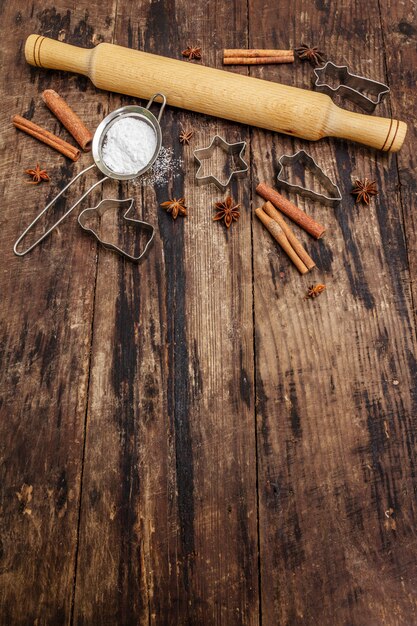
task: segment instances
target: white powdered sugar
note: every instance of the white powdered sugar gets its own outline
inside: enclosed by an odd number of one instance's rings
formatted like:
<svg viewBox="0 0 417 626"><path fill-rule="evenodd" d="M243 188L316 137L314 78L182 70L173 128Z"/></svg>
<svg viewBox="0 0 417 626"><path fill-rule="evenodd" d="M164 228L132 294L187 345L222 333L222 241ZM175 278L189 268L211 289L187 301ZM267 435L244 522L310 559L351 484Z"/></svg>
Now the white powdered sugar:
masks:
<svg viewBox="0 0 417 626"><path fill-rule="evenodd" d="M181 157L174 156L174 149L162 147L156 160L151 169L142 176L133 182L134 185L159 186L166 185L171 179L175 179L183 175L183 161Z"/></svg>
<svg viewBox="0 0 417 626"><path fill-rule="evenodd" d="M144 121L134 117L128 116L118 120L110 127L105 136L102 148L102 158L106 166L116 174L124 175L135 174L144 168L152 158L155 152L157 144L157 139L155 131L149 124Z"/></svg>

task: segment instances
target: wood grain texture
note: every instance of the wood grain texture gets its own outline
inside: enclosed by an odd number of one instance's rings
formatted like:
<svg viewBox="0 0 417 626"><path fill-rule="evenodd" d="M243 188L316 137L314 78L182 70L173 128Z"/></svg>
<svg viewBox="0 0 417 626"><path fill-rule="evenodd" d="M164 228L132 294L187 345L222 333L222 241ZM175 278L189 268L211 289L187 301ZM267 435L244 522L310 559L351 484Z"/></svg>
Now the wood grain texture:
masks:
<svg viewBox="0 0 417 626"><path fill-rule="evenodd" d="M415 103L415 90L417 67L417 50L415 44L417 35L416 18L416 6L411 2L399 4L385 0L381 5L381 13L384 41L384 56L388 80L395 97L391 98L390 104L392 111L403 111L408 120L409 132L404 148L395 161L398 171L399 197L404 221L410 271L410 277L415 313L417 297L416 279L417 271L417 234L416 195L417 187L415 175L416 163L416 155L413 147L416 141L417 113Z"/></svg>
<svg viewBox="0 0 417 626"><path fill-rule="evenodd" d="M415 278L417 263L415 209L415 8L410 0L398 6L390 0L361 3L296 0L292 3L159 0L85 2L25 5L14 0L1 4L3 57L0 153L2 258L0 282L0 625L91 626L122 624L311 626L412 626L417 623L416 456L417 432ZM189 45L202 45L204 65L221 68L224 48L294 48L302 42L318 44L335 63L348 64L353 71L390 84L393 93L374 113L409 121L409 136L399 155L383 155L344 141L328 139L316 144L168 108L162 120L164 144L173 148L174 170L162 185L109 183L84 206L93 206L104 196L135 196L138 215L158 226L155 244L143 266L136 267L100 247L77 227L74 214L32 254L20 260L11 253L15 238L56 191L92 160L85 154L76 165L10 127L10 115L19 112L70 142L71 138L40 100L43 89L55 88L92 130L108 111L136 100L96 90L86 77L28 67L23 58L24 41L31 31L87 48L103 41L181 59L181 51ZM335 210L285 194L327 228L324 240L315 241L294 225L294 230L318 266L302 278L251 211L262 202L254 190L260 180L273 186L279 155L305 148L341 188L343 201ZM195 187L193 149L206 146L217 132L229 141L246 140L250 176L233 182L230 193L242 206L241 219L228 230L213 221L213 203L225 197L214 187ZM291 65L230 68L230 72L250 75L310 89L312 67L297 62ZM380 193L368 207L357 206L350 194L352 178L376 178ZM23 171L39 161L53 177L50 185L26 186ZM174 221L158 204L185 194L189 216ZM66 207L98 178L91 172L69 192ZM312 281L326 284L326 290L314 302L303 298ZM189 146L181 146L177 139L182 128L195 130ZM353 112L355 105L335 100Z"/></svg>
<svg viewBox="0 0 417 626"><path fill-rule="evenodd" d="M0 161L3 199L1 216L2 252L1 291L2 295L1 334L0 508L0 623L10 625L69 623L73 592L85 419L89 370L95 267L95 244L81 238L73 219L68 219L51 237L24 259L14 256L12 248L16 237L61 186L86 165L83 158L75 166L65 158L14 129L10 122L12 113L21 113L69 141L71 139L41 101L42 89L52 86L66 94L77 112L89 123L94 117L79 98L91 89L85 81L31 70L23 60L22 48L27 32L33 29L85 45L91 45L93 34L105 29L101 9L112 6L105 1L100 10L90 10L96 32L86 18L86 3L79 2L77 11L71 12L63 2L52 9L15 3L3 4L3 66L8 72L2 72L1 145ZM26 186L24 169L34 166L38 160L51 175L51 183L33 187ZM68 202L74 201L82 187L83 182L68 193ZM108 99L106 94L96 95L95 108Z"/></svg>
<svg viewBox="0 0 417 626"><path fill-rule="evenodd" d="M223 197L215 187L195 188L192 148L208 145L216 132L232 141L246 138L245 130L222 123L168 109L162 120L164 144L171 147L184 164L163 186L137 188L136 196L141 214L159 227L159 236L148 260L139 270L111 255L100 256L95 305L93 354L81 517L81 528L75 613L75 624L108 624L118 619L124 624L198 624L207 623L252 624L258 623L257 531L254 410L251 391L253 366L252 285L248 184L233 184L232 195L244 205L240 222L229 231L212 221L214 201ZM197 41L204 49L204 64L216 65L215 45L212 34L224 21L226 8L211 14L205 1L195 2L192 17L187 2L161 2L119 6L114 42L179 58L186 45ZM188 217L174 221L158 205L172 196L187 198ZM229 44L238 44L236 33L245 28L246 14L234 10L235 27L230 34ZM190 146L182 147L177 138L183 125L195 129ZM114 109L129 99L113 95Z"/></svg>
<svg viewBox="0 0 417 626"><path fill-rule="evenodd" d="M330 141L319 147L254 131L252 152L265 158L255 160L254 179L272 181L279 155L305 148L342 188L343 202L336 210L306 203L315 218L329 227L325 240L307 246L318 263L314 282L326 283L327 289L316 301L302 300L311 276L296 281L259 225L254 223L254 287L256 335L256 382L259 470L262 620L267 624L394 624L416 624L415 564L416 540L412 524L416 514L414 461L416 425L415 362L415 331L412 314L406 248L401 223L401 209L396 161L343 142ZM267 45L261 35L270 32L269 45L288 47L307 41L321 46L336 63L346 63L358 73L386 80L378 4L350 3L337 11L334 4L297 2L285 6L287 22L268 28L273 18L262 2L250 2L251 46ZM380 196L366 209L353 204L350 178L367 176L378 181ZM280 77L308 85L312 69L306 64L292 73L284 66ZM274 77L269 68L262 69L264 77ZM379 110L380 115L390 108L387 102ZM294 24L294 31L288 32L287 23ZM317 32L330 33L318 39Z"/></svg>

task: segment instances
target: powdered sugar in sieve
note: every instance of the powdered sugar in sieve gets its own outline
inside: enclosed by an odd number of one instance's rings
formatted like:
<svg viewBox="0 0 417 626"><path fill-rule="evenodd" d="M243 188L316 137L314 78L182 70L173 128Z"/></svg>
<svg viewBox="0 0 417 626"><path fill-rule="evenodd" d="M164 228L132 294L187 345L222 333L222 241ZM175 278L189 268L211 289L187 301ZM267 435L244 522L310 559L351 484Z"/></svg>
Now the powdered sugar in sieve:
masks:
<svg viewBox="0 0 417 626"><path fill-rule="evenodd" d="M105 134L101 151L102 158L105 165L116 174L127 175L138 173L148 165L155 153L157 142L156 134L152 126L142 119L132 116L127 116L119 118L111 125Z"/></svg>

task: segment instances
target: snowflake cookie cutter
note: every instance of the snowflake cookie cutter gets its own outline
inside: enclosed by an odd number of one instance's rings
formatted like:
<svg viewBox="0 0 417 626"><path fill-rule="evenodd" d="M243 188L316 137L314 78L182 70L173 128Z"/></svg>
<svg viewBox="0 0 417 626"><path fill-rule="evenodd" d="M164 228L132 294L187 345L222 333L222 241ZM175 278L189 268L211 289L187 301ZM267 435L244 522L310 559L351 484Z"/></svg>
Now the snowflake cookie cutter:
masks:
<svg viewBox="0 0 417 626"><path fill-rule="evenodd" d="M143 260L147 255L154 238L155 232L155 228L150 224L139 219L127 216L134 207L135 203L134 197L125 199L103 199L94 207L87 208L80 212L78 218L78 222L83 230L90 233L106 248L114 251L132 262L137 263ZM150 236L143 251L139 255L131 254L126 250L111 242L106 240L100 236L94 228L86 225L87 217L92 214L96 214L100 219L106 211L116 206L120 206L127 203L127 209L123 215L123 219L130 223L146 230L150 231Z"/></svg>
<svg viewBox="0 0 417 626"><path fill-rule="evenodd" d="M329 61L324 66L314 69L315 79L314 86L316 90L323 92L332 97L337 94L350 100L362 108L369 113L373 112L375 108L382 100L384 96L390 92L390 88L386 84L354 74L350 72L348 66L339 66ZM340 83L333 87L331 86L336 83Z"/></svg>
<svg viewBox="0 0 417 626"><path fill-rule="evenodd" d="M303 150L301 150L292 155L282 155L278 162L279 167L277 177L277 182L278 186L283 187L289 191L292 191L309 198L313 200L317 200L329 206L335 207L342 199L341 193L339 188L325 173L321 167L317 164L313 158ZM312 172L327 193L323 194L301 185L290 183L283 178L283 170L288 165L293 165L300 162L304 167Z"/></svg>
<svg viewBox="0 0 417 626"><path fill-rule="evenodd" d="M227 189L230 184L233 177L238 177L247 173L248 169L248 165L243 158L243 154L246 148L246 142L244 141L233 143L228 142L218 135L215 135L208 147L196 149L193 153L198 166L195 177L198 184L206 184L213 183L223 192ZM236 164L238 169L232 171L225 182L222 182L219 177L211 174L202 177L201 172L203 166L202 161L210 159L218 146L229 155L236 156Z"/></svg>

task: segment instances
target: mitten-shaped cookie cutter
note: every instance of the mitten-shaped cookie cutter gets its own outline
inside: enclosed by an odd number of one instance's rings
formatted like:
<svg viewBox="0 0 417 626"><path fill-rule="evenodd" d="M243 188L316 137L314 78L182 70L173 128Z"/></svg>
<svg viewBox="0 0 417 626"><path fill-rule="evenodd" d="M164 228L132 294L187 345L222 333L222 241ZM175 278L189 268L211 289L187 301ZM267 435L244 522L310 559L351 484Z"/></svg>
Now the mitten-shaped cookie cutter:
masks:
<svg viewBox="0 0 417 626"><path fill-rule="evenodd" d="M78 222L82 229L94 235L99 242L105 247L118 253L127 259L133 262L138 263L145 258L153 241L155 233L154 227L150 224L139 219L127 216L133 208L135 203L134 198L128 198L126 199L103 199L99 204L94 207L85 209L78 215ZM127 203L129 205L122 218L128 222L150 231L150 236L143 251L138 255L133 255L117 245L101 237L93 227L85 225L89 215L94 214L101 218L107 210Z"/></svg>

